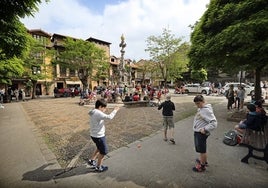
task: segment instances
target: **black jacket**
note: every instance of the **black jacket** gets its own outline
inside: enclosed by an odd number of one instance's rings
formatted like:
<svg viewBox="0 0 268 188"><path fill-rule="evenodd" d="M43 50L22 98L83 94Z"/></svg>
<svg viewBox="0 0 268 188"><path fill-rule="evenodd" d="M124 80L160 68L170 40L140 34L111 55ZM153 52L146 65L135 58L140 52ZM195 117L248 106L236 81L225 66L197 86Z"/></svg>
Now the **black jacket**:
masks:
<svg viewBox="0 0 268 188"><path fill-rule="evenodd" d="M158 106L158 110L162 109L163 107L162 114L164 116L173 116L173 111L175 110L175 106L173 102L169 100L167 100L163 102Z"/></svg>

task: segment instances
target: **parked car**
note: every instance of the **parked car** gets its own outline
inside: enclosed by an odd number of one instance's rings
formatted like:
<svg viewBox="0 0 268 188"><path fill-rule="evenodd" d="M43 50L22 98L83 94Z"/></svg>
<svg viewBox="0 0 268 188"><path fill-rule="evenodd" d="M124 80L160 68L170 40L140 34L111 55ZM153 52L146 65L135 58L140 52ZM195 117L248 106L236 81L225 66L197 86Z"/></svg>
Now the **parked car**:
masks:
<svg viewBox="0 0 268 188"><path fill-rule="evenodd" d="M211 88L207 86L201 85L197 83L195 84L186 84L184 87L184 92L187 93L199 93L209 95L211 92Z"/></svg>
<svg viewBox="0 0 268 188"><path fill-rule="evenodd" d="M223 87L221 92L223 93L221 94L225 94L228 89L229 89L230 85L233 85L234 87L234 91L238 90L238 87L240 84L239 82L231 82L233 83L228 83L225 85ZM244 87L246 95L250 95L254 94L254 87L244 83L241 83L242 86Z"/></svg>

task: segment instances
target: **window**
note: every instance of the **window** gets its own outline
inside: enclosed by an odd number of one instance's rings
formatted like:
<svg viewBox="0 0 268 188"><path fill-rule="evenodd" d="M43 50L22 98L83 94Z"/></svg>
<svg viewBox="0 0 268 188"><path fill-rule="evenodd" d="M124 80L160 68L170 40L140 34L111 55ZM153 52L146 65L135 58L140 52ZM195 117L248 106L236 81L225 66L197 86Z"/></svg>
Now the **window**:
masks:
<svg viewBox="0 0 268 188"><path fill-rule="evenodd" d="M69 76L73 76L71 77L75 76L75 70L70 69L69 74Z"/></svg>

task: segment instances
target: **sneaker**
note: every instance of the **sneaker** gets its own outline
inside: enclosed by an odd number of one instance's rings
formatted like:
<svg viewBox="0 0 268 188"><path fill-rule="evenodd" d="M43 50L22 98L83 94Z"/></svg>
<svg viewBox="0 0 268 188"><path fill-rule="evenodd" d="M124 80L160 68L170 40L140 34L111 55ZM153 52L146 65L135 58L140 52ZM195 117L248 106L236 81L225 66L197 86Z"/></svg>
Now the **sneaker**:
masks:
<svg viewBox="0 0 268 188"><path fill-rule="evenodd" d="M170 142L173 144L175 144L175 140L173 139L174 138L170 139Z"/></svg>
<svg viewBox="0 0 268 188"><path fill-rule="evenodd" d="M199 159L197 157L196 162L196 163L201 165L201 163ZM208 167L208 162L205 162L205 167Z"/></svg>
<svg viewBox="0 0 268 188"><path fill-rule="evenodd" d="M166 142L168 139L166 138L162 139Z"/></svg>
<svg viewBox="0 0 268 188"><path fill-rule="evenodd" d="M102 165L99 167L95 167L95 171L98 172L103 172L108 170L108 166L104 166Z"/></svg>
<svg viewBox="0 0 268 188"><path fill-rule="evenodd" d="M96 160L88 160L87 164L92 167L95 168L97 164Z"/></svg>
<svg viewBox="0 0 268 188"><path fill-rule="evenodd" d="M204 172L206 169L204 165L198 164L196 166L191 169L195 172Z"/></svg>

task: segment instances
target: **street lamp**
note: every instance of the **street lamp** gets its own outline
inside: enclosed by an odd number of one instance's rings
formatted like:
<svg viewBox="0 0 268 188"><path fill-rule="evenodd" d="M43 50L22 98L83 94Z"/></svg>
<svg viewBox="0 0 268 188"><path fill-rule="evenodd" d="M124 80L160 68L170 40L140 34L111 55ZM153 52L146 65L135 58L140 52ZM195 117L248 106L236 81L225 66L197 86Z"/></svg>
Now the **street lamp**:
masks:
<svg viewBox="0 0 268 188"><path fill-rule="evenodd" d="M32 66L32 74L34 75L42 73L41 72L41 68L38 66Z"/></svg>

